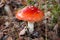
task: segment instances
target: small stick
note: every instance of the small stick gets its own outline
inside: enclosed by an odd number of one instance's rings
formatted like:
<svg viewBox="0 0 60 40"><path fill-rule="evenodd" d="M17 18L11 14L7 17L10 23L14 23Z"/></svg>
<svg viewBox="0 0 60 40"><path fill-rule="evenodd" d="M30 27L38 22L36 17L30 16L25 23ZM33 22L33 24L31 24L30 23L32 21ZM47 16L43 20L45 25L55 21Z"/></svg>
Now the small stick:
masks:
<svg viewBox="0 0 60 40"><path fill-rule="evenodd" d="M5 5L5 7L4 8L9 17L12 18L13 17L12 12L9 5Z"/></svg>

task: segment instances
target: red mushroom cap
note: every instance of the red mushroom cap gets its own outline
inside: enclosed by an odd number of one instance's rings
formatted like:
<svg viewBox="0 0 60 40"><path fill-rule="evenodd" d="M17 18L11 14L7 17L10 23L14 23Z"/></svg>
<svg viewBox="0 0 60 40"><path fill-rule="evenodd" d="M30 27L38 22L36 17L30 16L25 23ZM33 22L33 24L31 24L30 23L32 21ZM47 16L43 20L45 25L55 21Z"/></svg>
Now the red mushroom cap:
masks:
<svg viewBox="0 0 60 40"><path fill-rule="evenodd" d="M43 19L44 15L44 13L40 10L37 8L33 6L27 6L21 10L18 11L16 15L16 18L20 20L28 21L33 22L41 21Z"/></svg>

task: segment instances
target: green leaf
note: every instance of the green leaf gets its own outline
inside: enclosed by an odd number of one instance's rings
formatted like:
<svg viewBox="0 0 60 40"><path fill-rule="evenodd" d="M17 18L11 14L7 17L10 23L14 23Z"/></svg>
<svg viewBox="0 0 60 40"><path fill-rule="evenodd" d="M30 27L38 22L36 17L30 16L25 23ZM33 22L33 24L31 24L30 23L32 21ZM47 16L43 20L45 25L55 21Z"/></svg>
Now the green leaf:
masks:
<svg viewBox="0 0 60 40"><path fill-rule="evenodd" d="M57 23L58 18L57 17L53 17L52 21L53 23Z"/></svg>

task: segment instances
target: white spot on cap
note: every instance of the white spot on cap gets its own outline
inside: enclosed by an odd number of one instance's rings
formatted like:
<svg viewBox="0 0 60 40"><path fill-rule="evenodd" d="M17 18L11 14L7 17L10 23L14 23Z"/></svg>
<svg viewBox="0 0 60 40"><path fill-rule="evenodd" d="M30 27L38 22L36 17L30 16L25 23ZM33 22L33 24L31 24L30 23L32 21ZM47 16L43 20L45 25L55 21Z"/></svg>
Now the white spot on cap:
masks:
<svg viewBox="0 0 60 40"><path fill-rule="evenodd" d="M18 16L23 17L22 14L19 13Z"/></svg>
<svg viewBox="0 0 60 40"><path fill-rule="evenodd" d="M34 10L33 6L30 6L28 7L32 10Z"/></svg>
<svg viewBox="0 0 60 40"><path fill-rule="evenodd" d="M35 10L33 8L30 10Z"/></svg>
<svg viewBox="0 0 60 40"><path fill-rule="evenodd" d="M40 12L39 10L38 12Z"/></svg>
<svg viewBox="0 0 60 40"><path fill-rule="evenodd" d="M33 7L32 5L31 7Z"/></svg>
<svg viewBox="0 0 60 40"><path fill-rule="evenodd" d="M30 6L29 8L31 8Z"/></svg>
<svg viewBox="0 0 60 40"><path fill-rule="evenodd" d="M18 14L19 17L21 14Z"/></svg>
<svg viewBox="0 0 60 40"><path fill-rule="evenodd" d="M29 8L32 8L34 6L29 6Z"/></svg>

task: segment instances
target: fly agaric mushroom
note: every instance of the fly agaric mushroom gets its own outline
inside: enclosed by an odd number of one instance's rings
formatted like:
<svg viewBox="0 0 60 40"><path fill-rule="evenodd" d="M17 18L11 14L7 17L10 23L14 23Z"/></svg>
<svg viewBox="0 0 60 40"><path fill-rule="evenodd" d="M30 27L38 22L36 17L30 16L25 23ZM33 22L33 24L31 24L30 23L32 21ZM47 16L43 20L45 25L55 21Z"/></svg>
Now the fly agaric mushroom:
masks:
<svg viewBox="0 0 60 40"><path fill-rule="evenodd" d="M17 19L21 20L28 21L28 26L30 34L31 33L33 33L34 29L34 22L37 22L42 20L44 16L44 13L39 9L34 6L27 6L17 12L16 17Z"/></svg>

